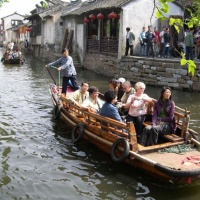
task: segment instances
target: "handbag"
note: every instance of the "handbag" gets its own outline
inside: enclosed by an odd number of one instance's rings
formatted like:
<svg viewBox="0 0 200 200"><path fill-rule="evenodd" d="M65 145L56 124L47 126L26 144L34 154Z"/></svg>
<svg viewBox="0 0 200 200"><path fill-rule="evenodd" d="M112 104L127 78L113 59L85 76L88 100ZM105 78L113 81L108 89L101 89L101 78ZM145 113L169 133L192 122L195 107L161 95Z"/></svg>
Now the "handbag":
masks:
<svg viewBox="0 0 200 200"><path fill-rule="evenodd" d="M200 47L200 41L197 41L197 46Z"/></svg>

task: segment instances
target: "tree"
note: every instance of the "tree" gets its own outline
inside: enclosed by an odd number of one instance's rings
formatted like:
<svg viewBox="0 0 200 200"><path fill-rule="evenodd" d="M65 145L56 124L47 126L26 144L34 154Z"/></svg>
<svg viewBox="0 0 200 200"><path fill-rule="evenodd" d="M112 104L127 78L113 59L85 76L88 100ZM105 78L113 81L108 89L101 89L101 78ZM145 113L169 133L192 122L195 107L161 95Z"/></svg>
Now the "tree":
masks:
<svg viewBox="0 0 200 200"><path fill-rule="evenodd" d="M169 25L174 27L177 32L179 32L181 27L182 28L186 27L191 28L200 27L200 0L179 0L179 2L181 5L184 11L184 13L188 13L187 17L182 19L176 19L172 17L167 18L165 14L169 13L169 5L167 5L171 2L173 2L176 0L157 0L159 1L159 5L156 5L156 4L155 0L153 0L154 2L154 9L156 9L156 16L158 19L162 21L168 19L169 21ZM185 55L183 53L179 52L179 53L181 56L180 64L183 65L188 65L188 73L191 73L193 77L194 75L196 66L194 62L194 61L185 59ZM176 51L178 52L177 48Z"/></svg>

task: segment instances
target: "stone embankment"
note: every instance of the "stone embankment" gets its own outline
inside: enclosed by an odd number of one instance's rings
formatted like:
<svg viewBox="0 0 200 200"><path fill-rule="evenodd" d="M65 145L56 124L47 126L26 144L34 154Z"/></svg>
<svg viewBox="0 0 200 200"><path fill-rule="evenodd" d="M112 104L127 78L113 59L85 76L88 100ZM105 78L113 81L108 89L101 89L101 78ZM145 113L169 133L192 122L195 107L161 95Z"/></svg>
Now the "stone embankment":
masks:
<svg viewBox="0 0 200 200"><path fill-rule="evenodd" d="M178 58L160 59L162 58L147 58L134 56L128 57L123 57L120 60L111 56L110 56L89 53L85 55L84 66L85 68L110 77L123 77L129 80L134 83L140 81L141 81L148 85L163 86L170 86L171 88L178 89L193 91L200 91L200 63L195 61L196 67L195 74L192 78L192 74L188 74L187 66L180 66L180 59Z"/></svg>

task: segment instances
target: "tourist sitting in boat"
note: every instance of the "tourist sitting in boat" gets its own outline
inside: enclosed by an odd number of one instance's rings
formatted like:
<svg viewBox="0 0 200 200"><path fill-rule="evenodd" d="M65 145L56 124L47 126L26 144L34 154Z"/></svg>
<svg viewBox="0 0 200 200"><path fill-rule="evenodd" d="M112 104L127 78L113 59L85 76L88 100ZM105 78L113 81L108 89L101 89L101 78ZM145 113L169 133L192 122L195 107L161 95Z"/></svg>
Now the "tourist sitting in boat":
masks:
<svg viewBox="0 0 200 200"><path fill-rule="evenodd" d="M173 100L172 99L171 89L168 87L164 87L161 92L161 96L160 96L159 100L154 103L154 108L152 120L152 125L146 126L143 131L141 135L141 144L144 146L148 146L157 144L159 136L161 135L174 133L176 127L174 114L175 110L175 104Z"/></svg>
<svg viewBox="0 0 200 200"><path fill-rule="evenodd" d="M119 114L117 107L115 105L116 101L117 103L117 98L116 91L113 90L109 90L105 92L104 97L106 102L103 105L99 113L100 115L114 119L119 121L122 122L122 120Z"/></svg>
<svg viewBox="0 0 200 200"><path fill-rule="evenodd" d="M69 98L75 105L80 106L83 102L85 99L89 97L89 91L88 93L89 84L86 82L82 82L81 87L79 90L77 90L70 94Z"/></svg>
<svg viewBox="0 0 200 200"><path fill-rule="evenodd" d="M118 91L117 82L115 79L111 79L113 80L109 81L109 90L113 90L116 91L116 95Z"/></svg>
<svg viewBox="0 0 200 200"><path fill-rule="evenodd" d="M92 86L88 89L89 95L89 97L85 99L81 105L80 109L83 110L90 111L96 113L98 113L102 106L102 101L98 98L99 92L98 88L94 86Z"/></svg>
<svg viewBox="0 0 200 200"><path fill-rule="evenodd" d="M131 121L134 123L138 140L138 143L140 143L140 136L143 130L143 123L145 119L147 112L147 107L145 106L147 102L152 102L152 98L151 98L146 94L144 94L144 91L146 87L144 83L142 82L138 82L135 84L135 88L136 92L134 94L130 95L124 107L130 111L128 111L128 115L126 118L126 122L130 122Z"/></svg>
<svg viewBox="0 0 200 200"><path fill-rule="evenodd" d="M128 114L128 110L124 107L126 103L128 98L131 94L135 93L135 89L132 87L131 82L127 80L128 81L125 81L122 85L124 92L124 93L120 101L118 101L117 106L117 107L119 111L120 115L124 116Z"/></svg>
<svg viewBox="0 0 200 200"><path fill-rule="evenodd" d="M126 104L128 98L131 94L135 93L135 89L132 87L131 82L127 80L128 81L125 81L122 85L123 88L125 92L121 99L121 102L124 104Z"/></svg>
<svg viewBox="0 0 200 200"><path fill-rule="evenodd" d="M5 59L8 60L12 58L12 53L11 49L7 49L4 56L5 56Z"/></svg>
<svg viewBox="0 0 200 200"><path fill-rule="evenodd" d="M20 58L19 52L18 49L12 53L12 57L13 59L17 59Z"/></svg>
<svg viewBox="0 0 200 200"><path fill-rule="evenodd" d="M8 43L7 48L11 50L12 52L14 45L14 41L13 43L12 41Z"/></svg>
<svg viewBox="0 0 200 200"><path fill-rule="evenodd" d="M121 99L124 94L124 90L122 85L126 80L124 78L120 78L116 80L118 89L117 96L117 100L120 101L121 101Z"/></svg>

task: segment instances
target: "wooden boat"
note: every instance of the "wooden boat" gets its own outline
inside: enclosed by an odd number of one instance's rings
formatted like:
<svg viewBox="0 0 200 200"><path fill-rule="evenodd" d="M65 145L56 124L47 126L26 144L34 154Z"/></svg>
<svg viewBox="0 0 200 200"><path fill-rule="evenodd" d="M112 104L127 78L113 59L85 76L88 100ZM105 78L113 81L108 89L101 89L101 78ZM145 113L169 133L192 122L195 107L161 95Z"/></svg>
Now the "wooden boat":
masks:
<svg viewBox="0 0 200 200"><path fill-rule="evenodd" d="M24 62L24 60L22 59L17 58L13 59L4 59L1 61L5 64L23 64Z"/></svg>
<svg viewBox="0 0 200 200"><path fill-rule="evenodd" d="M177 107L175 114L177 126L177 133L166 135L161 139L157 145L145 147L137 143L137 139L135 129L132 122L125 124L109 118L105 117L86 111L81 111L79 107L74 105L65 95L59 95L60 91L57 90L57 86L53 84L50 84L50 93L54 106L54 116L57 120L60 117L69 125L73 128L71 137L73 142L77 142L83 139L91 143L104 152L110 155L113 160L117 162L122 162L136 168L144 171L154 177L162 181L180 185L194 183L200 180L200 153L198 150L200 144L197 139L197 133L189 128L189 116L190 112ZM182 153L174 153L167 152L168 150L184 148L184 146L189 150ZM145 122L144 125L146 125L150 122ZM151 109L149 109L150 113Z"/></svg>
<svg viewBox="0 0 200 200"><path fill-rule="evenodd" d="M5 55L5 52L4 55L1 59L1 63L2 62L5 64L22 64L26 61L24 59L20 58L11 58L7 59Z"/></svg>

